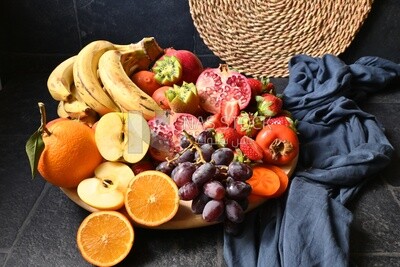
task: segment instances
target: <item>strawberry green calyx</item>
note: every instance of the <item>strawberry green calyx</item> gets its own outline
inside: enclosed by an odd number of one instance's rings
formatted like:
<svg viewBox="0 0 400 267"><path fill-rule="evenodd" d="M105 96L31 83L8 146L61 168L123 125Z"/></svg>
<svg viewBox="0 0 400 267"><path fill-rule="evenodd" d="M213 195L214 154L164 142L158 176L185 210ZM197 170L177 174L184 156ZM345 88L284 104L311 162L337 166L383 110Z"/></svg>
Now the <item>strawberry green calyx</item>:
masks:
<svg viewBox="0 0 400 267"><path fill-rule="evenodd" d="M268 94L264 94L261 96L256 96L257 108L258 113L263 116L270 117L272 117L276 115L281 111L282 105L282 99L274 95L270 94L266 93Z"/></svg>
<svg viewBox="0 0 400 267"><path fill-rule="evenodd" d="M251 162L251 160L247 158L239 148L238 148L236 149L235 150L234 157L234 161L238 161L238 162L250 164Z"/></svg>
<svg viewBox="0 0 400 267"><path fill-rule="evenodd" d="M246 136L252 137L260 130L262 129L263 125L263 120L266 118L263 116L259 116L257 112L253 114L252 113L244 112L242 111L238 117L237 118L237 131L243 135L248 135Z"/></svg>

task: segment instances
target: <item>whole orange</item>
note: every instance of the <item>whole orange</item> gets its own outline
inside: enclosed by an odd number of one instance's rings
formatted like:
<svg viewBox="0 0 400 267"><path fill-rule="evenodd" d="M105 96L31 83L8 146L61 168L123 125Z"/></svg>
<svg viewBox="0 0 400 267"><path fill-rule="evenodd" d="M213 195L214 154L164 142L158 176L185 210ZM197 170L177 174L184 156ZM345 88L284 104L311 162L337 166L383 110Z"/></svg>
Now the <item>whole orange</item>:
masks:
<svg viewBox="0 0 400 267"><path fill-rule="evenodd" d="M38 171L45 180L56 186L68 188L76 187L84 179L93 176L94 170L103 160L96 145L94 135L94 131L89 127L83 123L73 120L61 120L47 123L50 135L43 133L43 140L45 147L40 157L38 164Z"/></svg>

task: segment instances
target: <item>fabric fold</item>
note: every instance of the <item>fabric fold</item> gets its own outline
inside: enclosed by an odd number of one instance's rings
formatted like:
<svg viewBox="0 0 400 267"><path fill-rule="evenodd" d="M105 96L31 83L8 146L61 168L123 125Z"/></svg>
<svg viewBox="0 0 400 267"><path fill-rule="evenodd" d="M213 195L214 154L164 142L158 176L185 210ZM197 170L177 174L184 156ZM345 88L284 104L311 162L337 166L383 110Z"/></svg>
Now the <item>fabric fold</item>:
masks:
<svg viewBox="0 0 400 267"><path fill-rule="evenodd" d="M298 164L287 193L283 198L268 201L247 215L245 222L245 230L240 236L224 235L224 255L227 266L349 266L349 232L352 215L345 205L368 179L388 165L394 152L382 129L374 116L361 110L354 99L364 95L379 92L400 77L400 68L398 64L378 57L364 57L349 65L332 55L326 55L320 58L299 55L292 58L289 63L289 82L283 93L284 106L298 122L297 128L299 133L300 149Z"/></svg>

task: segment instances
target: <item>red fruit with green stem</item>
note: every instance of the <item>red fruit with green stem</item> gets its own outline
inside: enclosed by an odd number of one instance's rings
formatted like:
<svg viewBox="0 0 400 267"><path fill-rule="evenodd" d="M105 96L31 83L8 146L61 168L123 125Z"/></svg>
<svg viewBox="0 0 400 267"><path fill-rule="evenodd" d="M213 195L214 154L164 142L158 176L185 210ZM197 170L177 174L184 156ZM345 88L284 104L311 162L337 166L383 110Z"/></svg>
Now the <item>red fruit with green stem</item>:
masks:
<svg viewBox="0 0 400 267"><path fill-rule="evenodd" d="M276 115L281 112L282 108L283 102L281 98L275 95L267 93L264 94L260 96L256 96L257 108L258 113L263 116L268 117L272 117Z"/></svg>
<svg viewBox="0 0 400 267"><path fill-rule="evenodd" d="M252 93L252 97L254 98L258 95L263 95L261 94L266 93L275 94L275 88L272 82L271 83L268 77L263 77L259 79L250 77L247 80L251 88Z"/></svg>
<svg viewBox="0 0 400 267"><path fill-rule="evenodd" d="M232 149L237 148L239 147L241 135L237 133L235 129L231 127L220 127L215 129L215 141L219 147L227 147Z"/></svg>
<svg viewBox="0 0 400 267"><path fill-rule="evenodd" d="M263 123L264 117L262 116L258 116L258 114L257 113L253 114L248 112L242 111L236 119L235 124L235 128L237 132L243 136L254 137L263 127Z"/></svg>

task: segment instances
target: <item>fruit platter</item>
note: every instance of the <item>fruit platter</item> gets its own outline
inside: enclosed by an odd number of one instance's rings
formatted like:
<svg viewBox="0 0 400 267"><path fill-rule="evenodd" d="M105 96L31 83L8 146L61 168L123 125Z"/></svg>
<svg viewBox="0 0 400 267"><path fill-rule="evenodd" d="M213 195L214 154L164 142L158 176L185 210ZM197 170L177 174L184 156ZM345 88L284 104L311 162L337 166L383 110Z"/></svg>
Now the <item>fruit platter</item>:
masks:
<svg viewBox="0 0 400 267"><path fill-rule="evenodd" d="M283 99L276 93L274 85L267 77L248 77L224 64L212 67L203 66L198 56L190 51L171 48L161 48L153 37L146 37L136 43L122 45L103 40L96 40L83 47L78 53L57 65L48 77L47 86L49 93L58 104L56 119L47 122L45 104L39 103L41 122L39 128L27 141L26 148L33 177L38 173L48 182L60 188L68 198L95 216L102 217L113 216L117 219L126 218L132 226L158 229L180 229L201 227L222 222L227 233L238 234L246 213L269 199L281 197L286 191L297 162L299 147L295 121L284 107ZM87 218L78 231L78 245L83 255L85 250L80 242L81 228L86 228Z"/></svg>

